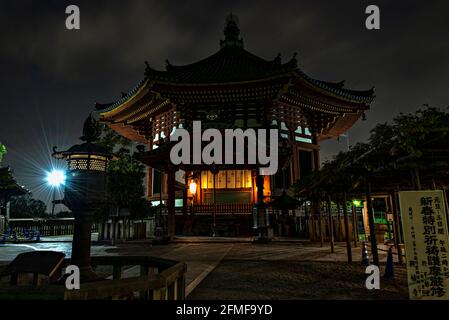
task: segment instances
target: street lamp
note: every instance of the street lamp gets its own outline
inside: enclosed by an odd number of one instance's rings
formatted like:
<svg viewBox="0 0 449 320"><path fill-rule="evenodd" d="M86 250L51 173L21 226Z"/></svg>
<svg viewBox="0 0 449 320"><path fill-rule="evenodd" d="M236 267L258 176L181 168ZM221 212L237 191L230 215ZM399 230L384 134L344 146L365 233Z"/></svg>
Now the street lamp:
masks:
<svg viewBox="0 0 449 320"><path fill-rule="evenodd" d="M86 282L96 280L97 278L90 265L91 231L93 221L94 211L106 202L107 178L107 168L109 161L115 157L105 148L93 143L99 138L101 131L98 123L90 115L84 123L83 130L83 135L81 139L84 143L73 146L65 151L56 151L56 147L53 148L53 156L58 159L63 159L67 161L67 180L65 184L64 197L63 203L73 212L75 220L74 223L74 232L72 244L72 249L71 264L75 265L79 267L82 282Z"/></svg>
<svg viewBox="0 0 449 320"><path fill-rule="evenodd" d="M53 171L47 173L46 181L53 189L52 210L52 211L51 215L54 216L55 212L54 213L55 209L56 202L55 204L56 191L60 186L65 184L66 176L64 171L62 170L51 170Z"/></svg>

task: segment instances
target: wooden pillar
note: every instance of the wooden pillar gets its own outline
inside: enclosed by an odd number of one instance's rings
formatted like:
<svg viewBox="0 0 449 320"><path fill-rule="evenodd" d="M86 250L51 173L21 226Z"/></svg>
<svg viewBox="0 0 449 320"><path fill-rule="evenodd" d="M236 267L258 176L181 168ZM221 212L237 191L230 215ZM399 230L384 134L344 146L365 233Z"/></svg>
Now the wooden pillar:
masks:
<svg viewBox="0 0 449 320"><path fill-rule="evenodd" d="M168 235L171 241L175 235L175 172L174 168L170 167L168 170L167 179L167 188L168 198L167 203L168 215L167 219L168 225Z"/></svg>
<svg viewBox="0 0 449 320"><path fill-rule="evenodd" d="M420 177L420 173L418 168L414 168L413 170L413 174L415 181L414 180L415 184L415 188L418 190L420 190L422 189L421 184Z"/></svg>
<svg viewBox="0 0 449 320"><path fill-rule="evenodd" d="M324 245L324 241L323 224L323 213L321 211L321 206L319 201L318 203L318 213L319 223L318 223L320 239L320 246L323 247Z"/></svg>
<svg viewBox="0 0 449 320"><path fill-rule="evenodd" d="M394 243L396 247L399 265L403 263L403 259L402 254L400 247L400 233L398 209L396 199L396 194L393 190L390 193L390 200L392 211L393 217L394 239Z"/></svg>
<svg viewBox="0 0 449 320"><path fill-rule="evenodd" d="M264 200L264 195L263 189L264 191L264 176L260 174L258 170L257 171L256 181L257 193L257 217L260 235L261 236L266 236L265 232L266 230L265 212L265 208L263 198Z"/></svg>
<svg viewBox="0 0 449 320"><path fill-rule="evenodd" d="M331 197L329 194L327 201L328 216L329 224L329 233L330 241L331 253L334 253L334 234L332 217L331 206Z"/></svg>
<svg viewBox="0 0 449 320"><path fill-rule="evenodd" d="M338 195L336 197L337 204L336 202L337 208L337 219L338 225L337 223L338 228L337 233L337 238L339 242L343 241L342 232L342 227L340 213L341 204Z"/></svg>
<svg viewBox="0 0 449 320"><path fill-rule="evenodd" d="M379 259L378 255L377 242L375 232L374 214L373 211L371 193L371 183L367 182L366 196L367 206L367 212L369 225L370 235L371 248L373 259L373 263L377 266L379 266Z"/></svg>
<svg viewBox="0 0 449 320"><path fill-rule="evenodd" d="M447 224L448 230L449 228L449 207L447 191L446 187L445 187L441 190L443 191L443 195L445 204L446 212Z"/></svg>
<svg viewBox="0 0 449 320"><path fill-rule="evenodd" d="M215 237L216 235L216 176L217 172L214 172L213 175L213 217L212 232L212 236Z"/></svg>
<svg viewBox="0 0 449 320"><path fill-rule="evenodd" d="M347 203L347 195L345 191L343 194L343 207L344 219L345 233L346 243L347 253L348 263L352 263L352 253L350 239L349 220L348 216Z"/></svg>
<svg viewBox="0 0 449 320"><path fill-rule="evenodd" d="M153 168L149 167L147 167L147 173L146 171L147 181L147 185L146 196L152 196L153 194Z"/></svg>
<svg viewBox="0 0 449 320"><path fill-rule="evenodd" d="M188 193L187 189L183 189L182 193L183 199L183 205L182 212L184 216L187 214L187 191ZM193 198L197 196L195 194L192 198L192 199L193 203L196 203L196 201L193 201L194 200ZM187 186L189 185L187 184L186 184Z"/></svg>
<svg viewBox="0 0 449 320"><path fill-rule="evenodd" d="M319 151L318 149L314 149L313 152L313 156L314 170L317 171L319 170L320 166L320 162Z"/></svg>
<svg viewBox="0 0 449 320"><path fill-rule="evenodd" d="M352 209L353 227L353 235L354 247L357 247L358 245L359 236L358 231L358 225L356 208L354 204L352 204Z"/></svg>

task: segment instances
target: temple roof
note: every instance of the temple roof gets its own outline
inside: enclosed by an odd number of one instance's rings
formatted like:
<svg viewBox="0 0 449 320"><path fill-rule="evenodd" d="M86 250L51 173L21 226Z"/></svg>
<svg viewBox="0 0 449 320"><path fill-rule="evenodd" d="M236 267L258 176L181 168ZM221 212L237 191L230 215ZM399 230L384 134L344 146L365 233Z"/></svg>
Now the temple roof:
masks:
<svg viewBox="0 0 449 320"><path fill-rule="evenodd" d="M267 60L245 50L237 19L233 14L227 17L224 33L225 39L220 41L220 49L215 53L199 61L185 65L174 65L167 61L165 70L155 70L147 62L143 78L129 93L123 94L116 102L104 104L96 103L95 108L102 121L121 134L126 134L128 138L146 140L139 137L151 121L153 115L167 111L172 107L183 113L182 107L198 105L238 105L249 104L261 106L268 105L285 105L292 118L294 110L300 110L311 122L315 122L316 131L324 137L333 137L345 132L369 107L374 98L374 88L367 90L353 90L344 88L344 81L336 82L322 81L309 76L299 68L296 55L283 62L279 53L273 60Z"/></svg>
<svg viewBox="0 0 449 320"><path fill-rule="evenodd" d="M173 65L167 59L165 71L153 69L146 61L144 77L129 93L122 93L121 98L116 102L104 104L96 103L95 107L100 113L112 110L131 98L144 86L148 84L161 83L165 85L179 86L186 85L206 87L220 85L239 84L244 85L251 82L283 77L287 77L299 80L326 94L357 103L370 103L374 98L374 88L367 90L352 90L344 88L344 81L336 82L323 81L310 77L299 68L296 53L286 62L282 63L280 53L273 60L267 60L245 50L238 26L238 18L232 14L227 17L224 31L225 39L220 41L220 47L219 51L199 61L185 65Z"/></svg>
<svg viewBox="0 0 449 320"><path fill-rule="evenodd" d="M238 46L225 46L216 53L198 62L182 66L174 66L167 62L166 71L157 71L147 66L145 74L147 78L158 81L193 84L230 83L257 80L285 74L297 69L297 62L294 57L286 63L282 64L279 56L272 60L265 60L253 54Z"/></svg>

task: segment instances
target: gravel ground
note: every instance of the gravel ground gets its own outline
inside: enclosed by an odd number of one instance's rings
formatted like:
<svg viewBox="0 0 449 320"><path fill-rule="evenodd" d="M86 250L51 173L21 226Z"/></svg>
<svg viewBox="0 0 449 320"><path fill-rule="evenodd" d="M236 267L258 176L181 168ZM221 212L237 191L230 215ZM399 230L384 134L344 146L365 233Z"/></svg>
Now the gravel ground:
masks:
<svg viewBox="0 0 449 320"><path fill-rule="evenodd" d="M188 298L193 300L198 299L288 299L408 299L408 293L405 267L395 266L396 279L392 280L381 279L381 290L368 290L365 286L366 275L363 267L355 263L350 265L342 262L294 261L257 261L225 260L196 288Z"/></svg>
<svg viewBox="0 0 449 320"><path fill-rule="evenodd" d="M365 269L359 262L361 251L360 247L352 248L354 263L346 264L346 249L343 243L336 244L335 252L331 254L328 246L321 247L317 243L297 242L294 243L273 243L269 245L256 245L249 243L182 243L163 246L153 246L146 244L130 243L113 247L93 247L95 253L102 255L144 255L157 256L186 262L188 267L187 276L188 283L201 276L204 271L212 267L211 272L193 290L187 298L192 299L216 300L223 299L350 299L408 299L408 293L405 267L395 264L396 279L392 280L381 279L381 290L368 290L365 286L365 281L368 275L364 273ZM112 267L99 267L96 271L98 275L105 277L110 276ZM380 252L381 275L383 275L386 256L386 252Z"/></svg>

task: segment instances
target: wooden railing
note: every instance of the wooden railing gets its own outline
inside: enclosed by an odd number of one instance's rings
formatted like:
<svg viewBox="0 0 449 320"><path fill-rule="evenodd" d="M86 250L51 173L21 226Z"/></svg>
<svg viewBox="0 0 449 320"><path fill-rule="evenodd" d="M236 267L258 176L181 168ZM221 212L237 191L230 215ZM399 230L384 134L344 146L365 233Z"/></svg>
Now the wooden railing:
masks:
<svg viewBox="0 0 449 320"><path fill-rule="evenodd" d="M185 298L185 275L187 268L185 263L153 257L139 256L105 256L101 257L93 257L91 263L94 268L98 266L113 266L112 280L107 280L84 284L80 290L65 291L65 299L87 300L88 299L134 299L136 298L150 300L180 300ZM134 266L139 268L140 277L123 278L124 270L125 266Z"/></svg>
<svg viewBox="0 0 449 320"><path fill-rule="evenodd" d="M29 231L39 231L40 236L52 236L69 235L73 234L74 218L60 218L58 219L10 219L8 223L8 227L10 227L12 232L16 232L18 234L22 234L25 229ZM92 232L98 232L98 226L95 222L92 226Z"/></svg>
<svg viewBox="0 0 449 320"><path fill-rule="evenodd" d="M79 300L132 300L136 299L151 300L181 300L185 298L185 276L187 269L186 263L153 257L143 256L100 256L91 258L92 267L103 266L112 266L113 271L112 280L104 280L86 283L82 283L79 290L66 290L65 285L60 285L52 284L40 287L30 287L12 286L0 288L0 299L26 299ZM131 266L138 267L140 275L135 277L123 278L125 266ZM70 260L66 259L65 266L70 265Z"/></svg>
<svg viewBox="0 0 449 320"><path fill-rule="evenodd" d="M251 213L254 204L250 203L232 203L228 204L216 204L216 212L219 213L227 213L231 214L236 213ZM212 213L214 209L214 205L212 204L197 204L199 205L194 205L192 209L194 213Z"/></svg>

